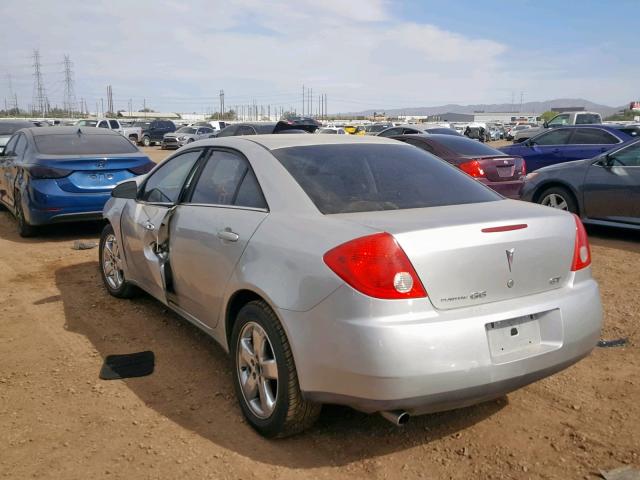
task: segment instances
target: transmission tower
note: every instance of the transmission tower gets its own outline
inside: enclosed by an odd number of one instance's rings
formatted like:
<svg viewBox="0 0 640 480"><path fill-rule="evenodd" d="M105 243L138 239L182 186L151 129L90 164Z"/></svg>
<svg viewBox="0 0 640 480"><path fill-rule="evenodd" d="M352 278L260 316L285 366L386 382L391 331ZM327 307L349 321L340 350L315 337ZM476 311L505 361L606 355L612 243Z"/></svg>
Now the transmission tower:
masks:
<svg viewBox="0 0 640 480"><path fill-rule="evenodd" d="M75 112L76 100L75 96L73 75L72 64L68 55L64 55L64 80L65 84L64 95L64 105L63 107L69 117L73 117Z"/></svg>
<svg viewBox="0 0 640 480"><path fill-rule="evenodd" d="M7 78L9 98L7 104L8 110L12 110L18 113L18 107L17 94L13 91L13 87L12 78L11 74L7 74Z"/></svg>
<svg viewBox="0 0 640 480"><path fill-rule="evenodd" d="M34 49L33 56L34 78L33 100L32 109L45 117L47 116L48 101L46 95L41 69L39 49Z"/></svg>

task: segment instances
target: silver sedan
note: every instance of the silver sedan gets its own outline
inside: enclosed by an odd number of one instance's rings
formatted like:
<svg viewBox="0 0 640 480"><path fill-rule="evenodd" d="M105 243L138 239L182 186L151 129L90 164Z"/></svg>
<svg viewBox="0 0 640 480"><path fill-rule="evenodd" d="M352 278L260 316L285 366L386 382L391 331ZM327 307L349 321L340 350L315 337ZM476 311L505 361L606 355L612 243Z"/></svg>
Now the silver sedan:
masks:
<svg viewBox="0 0 640 480"><path fill-rule="evenodd" d="M454 167L416 147L385 138L330 135L261 135L204 140L185 146L146 175L117 185L103 213L108 222L100 241L100 261L105 287L115 297L131 297L141 288L216 339L233 357L233 382L243 414L255 429L266 436L287 436L312 425L323 403L344 404L368 413L377 412L399 425L412 415L457 408L492 399L565 368L587 355L599 339L602 317L598 287L591 274L591 256L586 233L579 219L569 213L503 198Z"/></svg>

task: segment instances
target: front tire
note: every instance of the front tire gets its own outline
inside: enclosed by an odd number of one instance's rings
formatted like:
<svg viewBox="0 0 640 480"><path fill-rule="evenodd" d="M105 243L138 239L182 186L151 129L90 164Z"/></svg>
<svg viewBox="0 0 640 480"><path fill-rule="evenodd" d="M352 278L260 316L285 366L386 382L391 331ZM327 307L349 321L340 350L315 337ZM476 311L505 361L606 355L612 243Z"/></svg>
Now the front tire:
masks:
<svg viewBox="0 0 640 480"><path fill-rule="evenodd" d="M566 211L577 214L578 210L577 204L575 199L570 191L563 187L550 187L541 193L538 198L538 203L542 205Z"/></svg>
<svg viewBox="0 0 640 480"><path fill-rule="evenodd" d="M151 146L152 141L151 143L150 137L146 136L144 136L142 140L142 142L143 146L147 147Z"/></svg>
<svg viewBox="0 0 640 480"><path fill-rule="evenodd" d="M244 416L252 427L265 437L285 437L301 432L312 425L320 413L321 405L305 400L300 391L297 374L291 349L283 328L275 314L264 301L257 300L248 303L239 311L233 328L230 349L233 362L234 388Z"/></svg>
<svg viewBox="0 0 640 480"><path fill-rule="evenodd" d="M122 250L111 224L107 224L104 228L101 235L99 247L99 257L102 280L108 292L113 296L119 298L132 298L137 292L136 287L126 281L122 265Z"/></svg>

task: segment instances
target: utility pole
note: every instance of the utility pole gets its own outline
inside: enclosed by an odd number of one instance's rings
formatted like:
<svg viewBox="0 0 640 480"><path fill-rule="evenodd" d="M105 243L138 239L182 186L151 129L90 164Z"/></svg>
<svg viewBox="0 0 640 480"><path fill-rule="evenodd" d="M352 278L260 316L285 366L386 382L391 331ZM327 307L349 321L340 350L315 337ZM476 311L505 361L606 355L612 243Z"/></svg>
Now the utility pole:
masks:
<svg viewBox="0 0 640 480"><path fill-rule="evenodd" d="M100 100L101 109L100 112L101 110L101 115L99 116L104 117L104 100L102 97Z"/></svg>
<svg viewBox="0 0 640 480"><path fill-rule="evenodd" d="M34 49L33 54L34 81L33 100L33 109L37 108L39 113L45 118L47 114L47 102L45 89L41 69L39 49Z"/></svg>
<svg viewBox="0 0 640 480"><path fill-rule="evenodd" d="M303 83L302 88L302 112L301 116L304 117L305 105L305 87Z"/></svg>
<svg viewBox="0 0 640 480"><path fill-rule="evenodd" d="M224 101L224 90L221 89L219 92L220 112L220 117L218 118L222 118L224 115L225 110Z"/></svg>
<svg viewBox="0 0 640 480"><path fill-rule="evenodd" d="M524 92L521 91L520 100L520 108L519 113L522 113L523 104Z"/></svg>
<svg viewBox="0 0 640 480"><path fill-rule="evenodd" d="M108 84L107 89L107 111L112 114L114 113L113 95L112 90L112 86Z"/></svg>
<svg viewBox="0 0 640 480"><path fill-rule="evenodd" d="M18 106L17 95L13 90L12 82L12 78L11 74L7 74L8 88L9 96L9 100L5 108L12 110L14 110L16 114L19 112Z"/></svg>

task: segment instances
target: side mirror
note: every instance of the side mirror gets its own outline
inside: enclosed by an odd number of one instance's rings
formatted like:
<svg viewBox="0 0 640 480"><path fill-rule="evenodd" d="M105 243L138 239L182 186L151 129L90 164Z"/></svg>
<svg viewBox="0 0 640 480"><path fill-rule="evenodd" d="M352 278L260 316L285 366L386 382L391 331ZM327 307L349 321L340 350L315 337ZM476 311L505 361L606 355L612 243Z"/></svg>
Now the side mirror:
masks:
<svg viewBox="0 0 640 480"><path fill-rule="evenodd" d="M549 125L547 121L544 121L543 126L545 128L549 128Z"/></svg>
<svg viewBox="0 0 640 480"><path fill-rule="evenodd" d="M119 184L111 191L111 196L115 198L132 199L136 199L137 197L138 189L137 182L133 180L129 180Z"/></svg>
<svg viewBox="0 0 640 480"><path fill-rule="evenodd" d="M615 158L610 154L608 154L604 156L604 157L601 161L602 166L609 168L613 167L615 163Z"/></svg>

